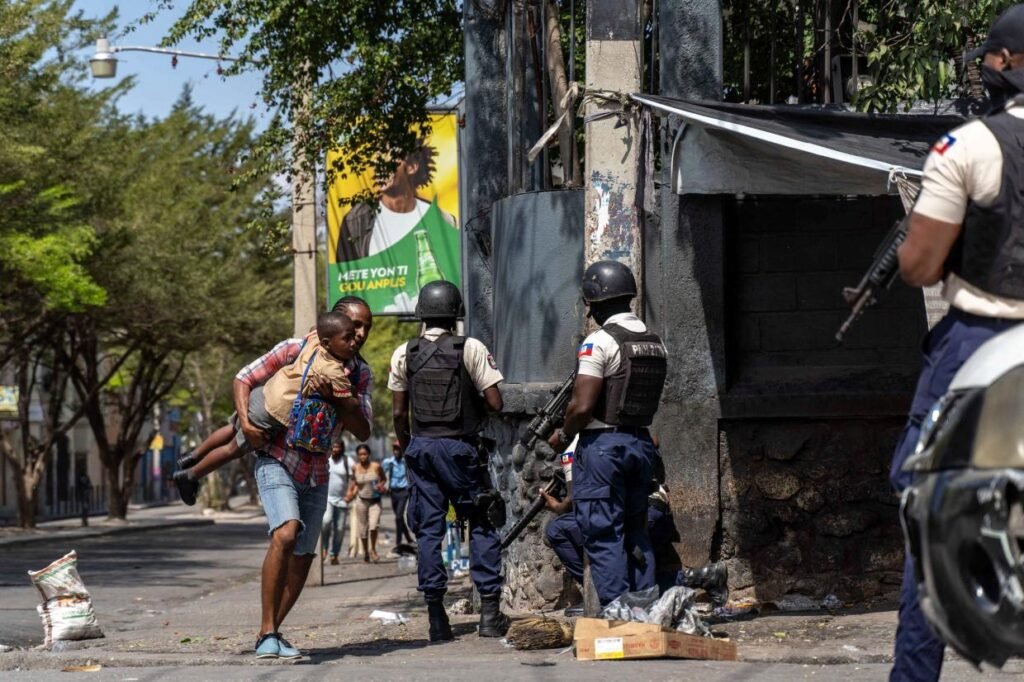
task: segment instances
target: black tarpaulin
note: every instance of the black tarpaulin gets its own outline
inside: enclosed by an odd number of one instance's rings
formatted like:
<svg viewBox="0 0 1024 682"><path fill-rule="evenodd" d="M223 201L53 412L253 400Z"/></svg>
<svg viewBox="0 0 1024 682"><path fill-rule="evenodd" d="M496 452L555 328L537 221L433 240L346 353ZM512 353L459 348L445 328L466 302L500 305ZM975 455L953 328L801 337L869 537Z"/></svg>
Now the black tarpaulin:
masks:
<svg viewBox="0 0 1024 682"><path fill-rule="evenodd" d="M633 100L658 111L679 116L687 123L673 145L672 165L674 189L680 194L828 194L873 195L896 192L889 182L892 172L911 178L918 177L932 143L964 121L959 116L866 114L814 107L746 105L672 99L648 95L633 95Z"/></svg>

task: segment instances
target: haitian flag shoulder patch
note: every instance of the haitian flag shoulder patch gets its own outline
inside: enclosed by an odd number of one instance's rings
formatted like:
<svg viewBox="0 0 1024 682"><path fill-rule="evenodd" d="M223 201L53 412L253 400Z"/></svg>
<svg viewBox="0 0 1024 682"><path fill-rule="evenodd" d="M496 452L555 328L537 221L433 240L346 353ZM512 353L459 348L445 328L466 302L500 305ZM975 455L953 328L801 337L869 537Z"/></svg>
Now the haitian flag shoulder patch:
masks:
<svg viewBox="0 0 1024 682"><path fill-rule="evenodd" d="M957 139L950 134L946 134L933 146L932 150L940 155L943 155L956 143Z"/></svg>
<svg viewBox="0 0 1024 682"><path fill-rule="evenodd" d="M580 358L587 356L592 356L593 352L594 343L585 343L580 346L578 352L577 357Z"/></svg>

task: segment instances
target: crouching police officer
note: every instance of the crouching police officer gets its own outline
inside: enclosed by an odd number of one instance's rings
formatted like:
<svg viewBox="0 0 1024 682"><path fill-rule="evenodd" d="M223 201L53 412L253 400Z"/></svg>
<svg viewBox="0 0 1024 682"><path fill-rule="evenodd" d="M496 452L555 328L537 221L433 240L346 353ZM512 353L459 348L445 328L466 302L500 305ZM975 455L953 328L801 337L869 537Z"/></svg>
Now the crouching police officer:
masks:
<svg viewBox="0 0 1024 682"><path fill-rule="evenodd" d="M647 532L655 557L655 580L662 593L676 585L705 590L716 606L724 606L729 599L728 573L724 564L716 563L697 568L683 567L672 543L680 540L675 524L665 484L665 471L660 453L656 458L653 492L648 496ZM567 493L562 500L558 500L544 490L540 491L547 509L557 514L545 527L545 542L558 557L566 571L581 586L584 579L583 542L580 528L572 511L573 487L572 471L575 442L561 456L562 468L566 481ZM583 615L583 604L567 606L564 614L568 617ZM658 441L652 437L657 451Z"/></svg>
<svg viewBox="0 0 1024 682"><path fill-rule="evenodd" d="M911 215L908 236L898 252L902 277L911 286L928 286L943 281L943 295L950 305L949 313L929 332L924 344L924 362L906 426L894 457L890 479L900 493L912 482L911 474L902 470L919 439L922 423L934 403L946 392L955 373L981 344L1024 318L1024 146L1024 5L1015 5L1002 14L992 26L987 41L967 58L983 58L982 75L992 106L990 114L953 130L936 144L925 163L920 194ZM906 558L891 680L938 680L943 660L943 644L928 627L919 605L912 557Z"/></svg>
<svg viewBox="0 0 1024 682"><path fill-rule="evenodd" d="M576 435L580 436L573 463L573 502L575 517L582 534L584 550L591 561L594 584L602 607L626 592L647 589L655 586L655 560L647 530L648 501L657 453L647 428L651 424L659 404L667 372L667 352L659 336L649 331L643 322L630 311L630 301L638 295L634 276L628 267L616 261L599 261L586 268L582 286L583 300L589 307L589 314L602 328L587 337L579 349L576 381L562 428L554 432L548 442L557 452L563 451Z"/></svg>
<svg viewBox="0 0 1024 682"><path fill-rule="evenodd" d="M497 386L503 378L487 348L477 339L455 336L456 319L464 313L462 297L456 285L443 280L424 285L419 294L415 315L425 323L423 335L398 347L392 356L388 387L393 393L394 429L406 458L411 487L408 515L418 546L418 590L424 594L429 616L429 637L431 642L454 639L442 601L447 589L447 572L440 553L450 503L460 518L470 521L470 573L482 600L479 636L500 638L508 628L508 619L498 610L502 585L500 539L496 531L501 500L490 484L490 475L478 452L479 434L487 407L496 412L502 410L502 398Z"/></svg>

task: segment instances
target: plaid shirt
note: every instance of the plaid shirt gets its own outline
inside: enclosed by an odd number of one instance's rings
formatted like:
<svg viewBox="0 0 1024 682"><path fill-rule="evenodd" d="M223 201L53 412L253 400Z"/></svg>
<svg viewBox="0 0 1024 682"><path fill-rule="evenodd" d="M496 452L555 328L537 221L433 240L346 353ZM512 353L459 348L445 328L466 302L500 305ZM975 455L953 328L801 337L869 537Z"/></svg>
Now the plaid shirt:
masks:
<svg viewBox="0 0 1024 682"><path fill-rule="evenodd" d="M279 461L296 481L316 486L326 483L328 478L327 457L315 456L288 448L285 443L285 435L282 431L262 452ZM305 339L293 338L279 343L269 352L241 369L234 377L252 389L263 384L281 368L296 361ZM368 364L358 355L355 360L345 364L349 376L358 368L358 380L353 388L363 414L367 421L372 421L372 372Z"/></svg>

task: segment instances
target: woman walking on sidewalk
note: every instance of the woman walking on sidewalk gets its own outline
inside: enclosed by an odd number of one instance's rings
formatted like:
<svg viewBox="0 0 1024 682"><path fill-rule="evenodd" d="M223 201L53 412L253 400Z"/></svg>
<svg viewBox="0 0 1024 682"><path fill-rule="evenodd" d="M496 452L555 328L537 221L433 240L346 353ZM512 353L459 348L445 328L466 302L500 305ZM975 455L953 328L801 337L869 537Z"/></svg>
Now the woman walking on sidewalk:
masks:
<svg viewBox="0 0 1024 682"><path fill-rule="evenodd" d="M350 502L355 500L355 511L359 526L361 542L365 561L379 562L376 546L381 512L381 493L387 481L380 463L371 460L370 448L364 443L356 448L357 462L352 472L353 477L346 500Z"/></svg>
<svg viewBox="0 0 1024 682"><path fill-rule="evenodd" d="M398 441L393 442L393 455L384 460L382 467L387 477L387 489L390 494L392 508L395 516L396 532L396 545L404 543L414 544L415 540L409 530L406 521L406 512L409 499L409 487L406 470L406 463Z"/></svg>

